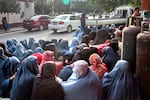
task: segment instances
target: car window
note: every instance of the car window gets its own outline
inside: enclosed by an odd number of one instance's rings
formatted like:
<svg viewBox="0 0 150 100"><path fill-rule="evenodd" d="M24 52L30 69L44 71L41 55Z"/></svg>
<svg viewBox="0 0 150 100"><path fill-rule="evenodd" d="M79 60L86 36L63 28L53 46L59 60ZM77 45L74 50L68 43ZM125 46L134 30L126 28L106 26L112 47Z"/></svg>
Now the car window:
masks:
<svg viewBox="0 0 150 100"><path fill-rule="evenodd" d="M47 19L50 21L52 18L48 16Z"/></svg>
<svg viewBox="0 0 150 100"><path fill-rule="evenodd" d="M39 16L34 16L29 19L33 20L38 20Z"/></svg>
<svg viewBox="0 0 150 100"><path fill-rule="evenodd" d="M70 20L77 20L76 16L70 16Z"/></svg>
<svg viewBox="0 0 150 100"><path fill-rule="evenodd" d="M39 18L42 20L44 20L46 18L43 16Z"/></svg>
<svg viewBox="0 0 150 100"><path fill-rule="evenodd" d="M48 20L48 17L47 16L43 16L44 21L45 20Z"/></svg>
<svg viewBox="0 0 150 100"><path fill-rule="evenodd" d="M56 16L55 19L61 19L65 20L67 17L68 16L63 16L59 15L61 16Z"/></svg>

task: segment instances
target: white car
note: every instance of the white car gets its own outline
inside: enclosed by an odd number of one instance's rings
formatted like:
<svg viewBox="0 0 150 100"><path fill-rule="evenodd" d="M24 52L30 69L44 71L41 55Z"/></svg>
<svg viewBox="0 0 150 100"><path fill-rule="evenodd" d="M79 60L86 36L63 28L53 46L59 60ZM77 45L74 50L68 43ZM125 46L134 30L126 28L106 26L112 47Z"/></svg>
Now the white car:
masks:
<svg viewBox="0 0 150 100"><path fill-rule="evenodd" d="M80 25L80 21L79 17L73 14L64 14L56 16L53 20L52 18L51 21L48 25L48 28L54 31L55 32L57 32L57 30L63 31L72 32L72 30L79 28L79 27L81 24Z"/></svg>

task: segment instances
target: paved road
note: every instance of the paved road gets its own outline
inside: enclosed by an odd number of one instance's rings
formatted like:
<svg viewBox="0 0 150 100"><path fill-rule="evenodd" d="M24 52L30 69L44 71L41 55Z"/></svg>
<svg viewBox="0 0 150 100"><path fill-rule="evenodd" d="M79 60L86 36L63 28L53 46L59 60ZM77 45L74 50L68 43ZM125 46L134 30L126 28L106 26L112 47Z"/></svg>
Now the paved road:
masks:
<svg viewBox="0 0 150 100"><path fill-rule="evenodd" d="M66 39L70 41L71 39L72 41L72 33L63 32L59 33L53 33L53 31L49 30L39 31L35 30L31 32L29 32L26 30L22 30L20 31L12 32L0 34L0 42L6 42L6 40L10 39L15 38L19 41L25 39L29 40L28 39L29 37L33 37L38 41L40 39L49 40L54 38L57 39Z"/></svg>

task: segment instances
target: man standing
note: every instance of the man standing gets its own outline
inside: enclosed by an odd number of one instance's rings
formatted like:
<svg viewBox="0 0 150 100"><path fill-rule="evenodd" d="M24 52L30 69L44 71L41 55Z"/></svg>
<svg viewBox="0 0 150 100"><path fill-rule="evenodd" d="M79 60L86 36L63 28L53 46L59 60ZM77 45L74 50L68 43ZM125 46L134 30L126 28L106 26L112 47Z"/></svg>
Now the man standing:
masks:
<svg viewBox="0 0 150 100"><path fill-rule="evenodd" d="M6 23L7 23L6 17L3 17L2 20L2 25L5 31L7 31Z"/></svg>
<svg viewBox="0 0 150 100"><path fill-rule="evenodd" d="M133 25L136 26L140 26L141 18L140 19L139 7L136 7L134 10L133 14L128 18L127 22L127 26Z"/></svg>
<svg viewBox="0 0 150 100"><path fill-rule="evenodd" d="M81 28L83 32L84 32L86 24L85 21L85 15L86 17L85 13L83 13L80 20L81 24Z"/></svg>

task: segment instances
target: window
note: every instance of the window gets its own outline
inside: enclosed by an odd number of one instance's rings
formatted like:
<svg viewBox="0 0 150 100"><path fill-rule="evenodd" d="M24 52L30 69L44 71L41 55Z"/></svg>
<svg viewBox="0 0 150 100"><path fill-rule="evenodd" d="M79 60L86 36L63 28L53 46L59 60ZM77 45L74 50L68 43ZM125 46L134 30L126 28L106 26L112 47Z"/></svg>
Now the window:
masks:
<svg viewBox="0 0 150 100"><path fill-rule="evenodd" d="M76 20L79 19L75 16L70 16L70 20Z"/></svg>

